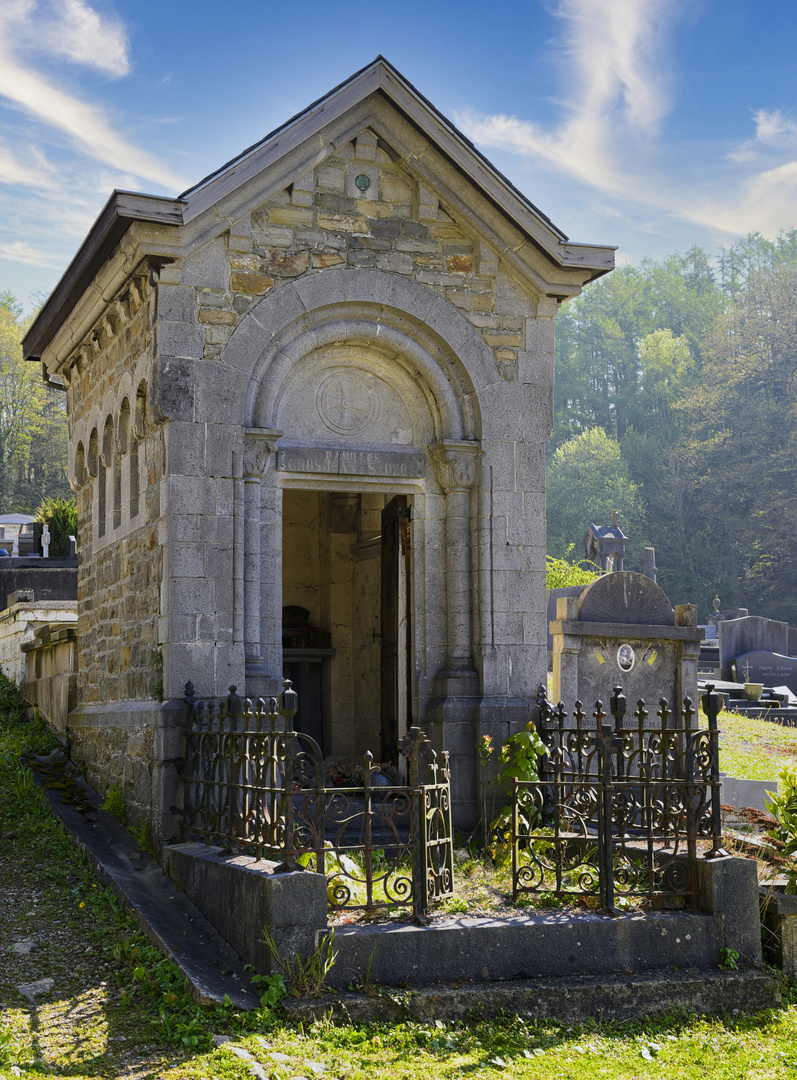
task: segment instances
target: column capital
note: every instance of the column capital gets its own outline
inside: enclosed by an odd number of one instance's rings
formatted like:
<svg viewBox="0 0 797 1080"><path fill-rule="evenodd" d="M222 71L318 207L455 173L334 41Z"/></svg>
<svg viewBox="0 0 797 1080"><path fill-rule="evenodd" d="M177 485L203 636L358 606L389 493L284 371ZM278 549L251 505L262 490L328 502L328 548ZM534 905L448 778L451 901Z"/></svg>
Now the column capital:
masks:
<svg viewBox="0 0 797 1080"><path fill-rule="evenodd" d="M283 433L279 431L271 431L263 429L247 429L244 436L243 449L243 476L245 480L251 480L260 481L264 475L270 455L275 451L277 443Z"/></svg>
<svg viewBox="0 0 797 1080"><path fill-rule="evenodd" d="M478 481L480 459L484 454L479 443L449 440L443 440L428 447L429 453L436 467L439 483L447 494L458 491L469 491L475 487Z"/></svg>

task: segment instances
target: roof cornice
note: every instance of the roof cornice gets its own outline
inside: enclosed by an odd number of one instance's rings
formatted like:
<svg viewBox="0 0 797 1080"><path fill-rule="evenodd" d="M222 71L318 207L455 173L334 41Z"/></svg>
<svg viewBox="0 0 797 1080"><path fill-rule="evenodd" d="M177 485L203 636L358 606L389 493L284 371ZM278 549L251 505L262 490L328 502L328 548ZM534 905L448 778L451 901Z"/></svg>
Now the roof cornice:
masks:
<svg viewBox="0 0 797 1080"><path fill-rule="evenodd" d="M23 339L23 357L27 360L39 360L47 346L131 224L136 221L172 225L182 225L184 200L166 198L137 193L115 190L107 202L69 266L41 309Z"/></svg>

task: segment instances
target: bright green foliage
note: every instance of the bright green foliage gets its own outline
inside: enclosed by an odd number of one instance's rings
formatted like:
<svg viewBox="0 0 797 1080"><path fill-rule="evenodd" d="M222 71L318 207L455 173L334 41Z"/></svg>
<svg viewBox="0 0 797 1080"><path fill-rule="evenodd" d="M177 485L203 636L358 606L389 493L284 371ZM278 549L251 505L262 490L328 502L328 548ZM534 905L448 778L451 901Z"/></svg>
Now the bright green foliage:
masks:
<svg viewBox="0 0 797 1080"><path fill-rule="evenodd" d="M783 766L778 775L778 789L776 793L767 792L767 807L778 820L778 836L785 844L783 855L792 855L797 849L797 762L790 758Z"/></svg>
<svg viewBox="0 0 797 1080"><path fill-rule="evenodd" d="M112 784L108 789L105 799L101 805L101 808L119 820L124 821L126 814L126 804L123 791L118 785Z"/></svg>
<svg viewBox="0 0 797 1080"><path fill-rule="evenodd" d="M39 365L22 361L21 340L27 326L15 297L7 293L0 293L0 513L15 512L31 513L45 495L68 498L66 396L63 392L47 387L42 378Z"/></svg>
<svg viewBox="0 0 797 1080"><path fill-rule="evenodd" d="M641 569L644 525L641 495L622 456L619 444L602 429L593 427L560 446L554 455L547 474L548 554L560 559L576 544L580 544L590 524L608 525L613 509L621 512L621 527L633 540L628 549L629 559Z"/></svg>
<svg viewBox="0 0 797 1080"><path fill-rule="evenodd" d="M76 536L78 523L76 500L72 498L60 498L46 497L41 503L35 513L34 517L36 521L48 524L51 538L49 553L51 557L58 557L68 554L69 536Z"/></svg>
<svg viewBox="0 0 797 1080"><path fill-rule="evenodd" d="M546 589L567 587L581 585L587 585L600 576L600 571L590 563L572 563L568 561L574 546L571 544L561 559L550 555L546 556Z"/></svg>
<svg viewBox="0 0 797 1080"><path fill-rule="evenodd" d="M545 755L549 752L537 733L534 723L530 721L526 724L526 729L508 737L501 748L500 755L501 767L494 781L495 785L509 786L515 778L522 782L535 782L539 780L539 758ZM511 856L511 846L509 833L512 817L512 804L505 804L491 823L490 831L493 841L491 848L491 856L496 863L501 864ZM529 821L524 824L529 828Z"/></svg>
<svg viewBox="0 0 797 1080"><path fill-rule="evenodd" d="M281 1005L288 993L282 974L278 973L265 976L257 974L253 975L251 981L254 986L265 986L260 998L261 1007L273 1008Z"/></svg>
<svg viewBox="0 0 797 1080"><path fill-rule="evenodd" d="M549 752L537 733L534 723L529 720L525 730L509 736L501 748L500 757L503 767L498 775L499 782L509 782L514 778L526 782L533 782L539 780L538 759Z"/></svg>
<svg viewBox="0 0 797 1080"><path fill-rule="evenodd" d="M293 957L281 955L274 940L264 928L263 932L266 943L277 965L281 968L287 995L301 998L318 997L325 991L327 977L337 958L337 953L334 949L334 928L330 928L329 933L324 935L316 948L304 960L295 950Z"/></svg>
<svg viewBox="0 0 797 1080"><path fill-rule="evenodd" d="M793 558L792 523L797 513L793 466L797 453L797 228L770 240L753 233L719 254L717 271L699 247L656 263L647 259L638 267L624 266L592 285L557 318L554 435L549 444L548 552L559 557L569 542L579 545L606 479L596 471L563 475L558 453L574 439L598 428L620 447L622 481L635 484L638 513L617 494L600 515L604 524L611 509L621 510L623 530L630 536L628 568L640 570L644 543L655 546L660 583L673 603L696 603L704 616L717 592L725 607L746 606L755 614L797 623L797 563Z"/></svg>

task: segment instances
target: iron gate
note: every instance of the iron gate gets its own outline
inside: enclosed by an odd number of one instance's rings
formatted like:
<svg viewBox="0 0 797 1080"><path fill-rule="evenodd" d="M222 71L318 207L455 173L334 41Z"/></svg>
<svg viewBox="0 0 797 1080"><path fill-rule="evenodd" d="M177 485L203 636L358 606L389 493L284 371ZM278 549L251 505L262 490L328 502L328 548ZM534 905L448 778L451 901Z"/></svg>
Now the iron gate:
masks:
<svg viewBox="0 0 797 1080"><path fill-rule="evenodd" d="M548 892L557 897L597 896L602 911L615 911L618 897L670 897L688 906L699 907L697 864L699 841L709 841L705 859L722 856L717 718L722 702L711 685L701 701L708 720L708 729L697 728L692 701L686 697L679 713L672 713L666 699L662 699L652 719L642 699L626 727L626 699L618 686L610 700L611 723L600 700L589 719L578 701L570 718L563 704L552 706L541 684L537 697L540 713L539 734L549 753L542 760L538 783L514 781L511 824L513 899L525 892Z"/></svg>
<svg viewBox="0 0 797 1080"><path fill-rule="evenodd" d="M196 700L192 683L186 684L187 727L184 784L184 815L186 835L262 858L278 859L282 870L314 869L328 878L328 900L333 909L362 909L366 911L407 906L418 921L425 921L430 903L453 893L453 846L448 752L443 752L441 763L421 729L413 725L400 745L408 766L407 784L387 784L369 752L363 758L360 786L327 786L321 749L311 737L292 728L297 709L297 695L287 679L279 699L242 700L231 686L228 698L214 701Z"/></svg>

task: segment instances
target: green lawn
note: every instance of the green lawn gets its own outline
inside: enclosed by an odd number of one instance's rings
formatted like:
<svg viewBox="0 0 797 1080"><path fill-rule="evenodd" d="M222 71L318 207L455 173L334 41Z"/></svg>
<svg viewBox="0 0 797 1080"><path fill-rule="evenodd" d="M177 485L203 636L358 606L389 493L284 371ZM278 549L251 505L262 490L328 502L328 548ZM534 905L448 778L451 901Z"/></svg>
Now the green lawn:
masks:
<svg viewBox="0 0 797 1080"><path fill-rule="evenodd" d="M797 757L797 729L773 722L724 711L718 716L718 725L721 733L720 748L720 767L722 771L742 779L761 780L777 780L777 776L785 761L792 757Z"/></svg>
<svg viewBox="0 0 797 1080"><path fill-rule="evenodd" d="M752 1017L696 1018L675 1013L665 1019L634 1022L569 1025L510 1016L501 1020L427 1024L411 1021L365 1026L302 1025L289 1022L277 1007L242 1015L227 1007L196 1007L184 992L177 970L141 935L47 811L43 798L23 772L16 756L24 749L51 746L48 735L15 717L0 687L0 803L0 1076L150 1080L268 1077L272 1080L296 1078L427 1080L431 1077L605 1078L734 1078L784 1078L797 1076L797 1002L797 994L784 982L784 1008ZM55 986L32 1005L17 992L18 984L52 976ZM29 955L12 953L14 941L33 941ZM215 1049L212 1036L229 1035L233 1041Z"/></svg>

